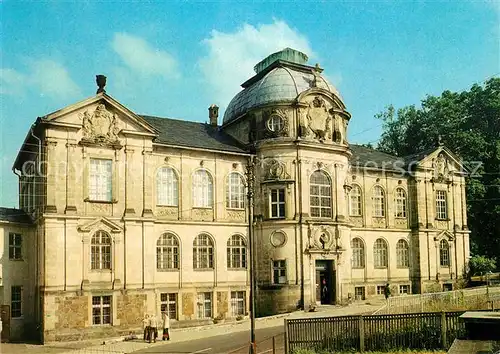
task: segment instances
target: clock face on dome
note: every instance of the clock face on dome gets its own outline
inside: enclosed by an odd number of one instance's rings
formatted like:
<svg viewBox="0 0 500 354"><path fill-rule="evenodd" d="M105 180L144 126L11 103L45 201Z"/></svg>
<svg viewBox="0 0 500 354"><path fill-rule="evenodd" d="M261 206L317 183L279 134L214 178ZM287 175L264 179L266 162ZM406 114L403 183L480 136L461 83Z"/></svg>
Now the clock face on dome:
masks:
<svg viewBox="0 0 500 354"><path fill-rule="evenodd" d="M272 115L271 115L267 121L267 127L270 131L275 132L280 132L283 128L284 125L283 118L278 115L274 114Z"/></svg>

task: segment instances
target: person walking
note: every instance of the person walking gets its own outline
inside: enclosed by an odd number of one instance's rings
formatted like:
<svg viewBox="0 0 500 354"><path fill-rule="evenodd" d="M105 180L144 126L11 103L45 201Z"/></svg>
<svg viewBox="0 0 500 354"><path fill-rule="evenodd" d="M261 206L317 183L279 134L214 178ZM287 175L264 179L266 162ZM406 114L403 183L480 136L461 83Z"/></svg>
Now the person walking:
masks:
<svg viewBox="0 0 500 354"><path fill-rule="evenodd" d="M162 315L163 334L162 338L164 342L165 338L166 340L170 340L169 331L170 321L169 316L167 312L163 312Z"/></svg>
<svg viewBox="0 0 500 354"><path fill-rule="evenodd" d="M142 321L143 325L143 332L144 330L143 339L145 341L149 341L149 316L148 314L144 314L144 317Z"/></svg>
<svg viewBox="0 0 500 354"><path fill-rule="evenodd" d="M157 334L157 319L155 315L151 315L149 319L150 333L149 343L151 343L151 341L156 342Z"/></svg>
<svg viewBox="0 0 500 354"><path fill-rule="evenodd" d="M384 289L384 295L386 300L391 296L391 292L389 283L387 283Z"/></svg>

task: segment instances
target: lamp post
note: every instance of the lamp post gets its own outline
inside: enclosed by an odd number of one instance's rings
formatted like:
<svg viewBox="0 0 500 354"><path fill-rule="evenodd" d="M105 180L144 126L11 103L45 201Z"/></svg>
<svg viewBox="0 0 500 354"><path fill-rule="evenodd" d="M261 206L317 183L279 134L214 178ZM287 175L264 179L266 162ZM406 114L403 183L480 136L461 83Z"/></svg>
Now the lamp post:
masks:
<svg viewBox="0 0 500 354"><path fill-rule="evenodd" d="M255 329L255 273L254 250L253 214L254 202L254 185L255 177L254 172L255 166L254 157L250 156L246 167L247 187L248 209L248 231L249 253L250 293L250 321L251 325L250 340L249 354L256 354Z"/></svg>

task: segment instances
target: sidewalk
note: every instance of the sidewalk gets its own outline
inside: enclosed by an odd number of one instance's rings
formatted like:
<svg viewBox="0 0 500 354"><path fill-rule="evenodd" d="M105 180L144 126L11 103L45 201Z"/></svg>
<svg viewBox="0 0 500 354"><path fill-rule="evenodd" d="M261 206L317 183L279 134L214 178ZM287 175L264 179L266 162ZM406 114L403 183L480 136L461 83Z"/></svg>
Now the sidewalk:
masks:
<svg viewBox="0 0 500 354"><path fill-rule="evenodd" d="M15 344L0 344L0 354L22 354L26 353L35 354L116 354L131 353L143 349L167 344L161 340L154 343L144 343L142 339L130 341L123 341L124 337L115 338L101 339L86 342L54 343L43 345ZM374 312L382 306L384 302L376 301L360 303L354 303L344 307L338 306L322 306L318 307L316 312L297 311L290 313L277 315L256 319L256 328L259 329L279 326L283 326L285 318L291 319L295 318L340 316L362 314L370 314ZM248 331L250 326L250 320L246 319L241 321L197 327L177 329L171 329L172 343L176 343L243 331Z"/></svg>

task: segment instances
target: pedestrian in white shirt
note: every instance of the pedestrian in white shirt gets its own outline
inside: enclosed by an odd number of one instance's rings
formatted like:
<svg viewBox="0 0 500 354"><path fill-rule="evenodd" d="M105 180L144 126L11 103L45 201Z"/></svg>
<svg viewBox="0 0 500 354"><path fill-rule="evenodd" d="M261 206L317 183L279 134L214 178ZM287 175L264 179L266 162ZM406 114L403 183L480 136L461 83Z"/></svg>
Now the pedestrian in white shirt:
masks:
<svg viewBox="0 0 500 354"><path fill-rule="evenodd" d="M162 312L162 316L163 332L163 340L170 340L169 331L170 324L170 320L167 312Z"/></svg>

